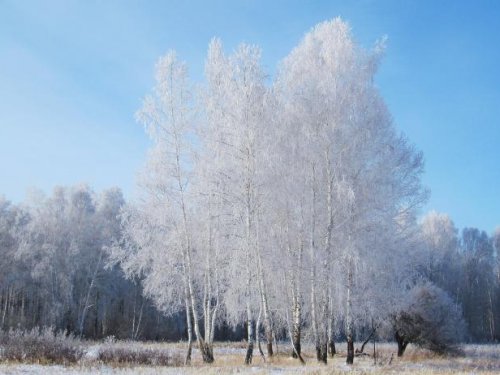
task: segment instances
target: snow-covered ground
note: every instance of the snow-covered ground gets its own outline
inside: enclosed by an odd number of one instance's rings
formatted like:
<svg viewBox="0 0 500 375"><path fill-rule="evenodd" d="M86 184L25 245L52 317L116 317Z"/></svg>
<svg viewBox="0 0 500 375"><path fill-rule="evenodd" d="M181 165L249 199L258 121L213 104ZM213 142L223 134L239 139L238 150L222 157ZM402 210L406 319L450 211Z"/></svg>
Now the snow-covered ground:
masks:
<svg viewBox="0 0 500 375"><path fill-rule="evenodd" d="M52 374L56 375L61 374L138 374L142 375L167 374L295 374L303 373L326 374L341 374L345 373L364 374L500 374L500 345L464 345L464 356L456 357L439 357L418 348L409 347L405 356L401 359L396 358L394 354L396 349L394 344L382 344L378 346L378 361L375 366L372 356L356 357L354 366L347 366L342 352L326 365L319 365L310 354L311 350L304 354L306 365L300 365L297 360L291 358L283 353L271 361L264 362L257 352L252 366L243 366L243 361L245 350L240 344L224 344L218 346L215 351L216 362L212 365L203 365L198 352L194 350L193 365L186 367L164 367L121 365L114 366L97 364L94 360L100 344L90 345L84 358L79 364L72 366L29 364L0 364L0 374ZM154 347L163 347L173 354L182 354L182 346L175 344L142 344L136 343L132 345L148 345ZM285 350L283 345L279 350Z"/></svg>

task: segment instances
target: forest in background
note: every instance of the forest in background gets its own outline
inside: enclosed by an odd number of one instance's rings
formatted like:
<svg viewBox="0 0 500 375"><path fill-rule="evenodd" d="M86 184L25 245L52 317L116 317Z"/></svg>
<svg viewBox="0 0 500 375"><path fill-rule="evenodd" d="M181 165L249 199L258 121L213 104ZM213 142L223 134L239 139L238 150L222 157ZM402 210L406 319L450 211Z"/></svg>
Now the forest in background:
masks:
<svg viewBox="0 0 500 375"><path fill-rule="evenodd" d="M337 339L348 341L348 361L354 357L353 340L363 340L373 332L382 340L396 338L402 353L408 342L424 343L437 351L445 351L431 335L440 329L446 343L498 341L500 334L500 231L491 235L471 227L458 232L448 215L431 212L418 222L416 218L428 192L420 184L424 158L395 127L373 80L384 51L382 40L369 52L355 45L347 24L338 19L315 26L283 62L271 86L259 62L261 52L257 46L240 45L232 55L225 55L220 40L211 41L206 62L206 85L195 89L188 79L187 68L171 51L157 63L156 85L137 114L153 143L140 179L141 199L126 203L119 188L96 193L87 186L59 187L50 196L34 195L19 205L0 200L0 316L2 328L52 327L89 338L114 337L147 340L189 340L186 362L190 360L192 341L197 342L205 362L213 362L213 340L247 339L246 363L251 363L254 347L265 341L267 354L272 357L274 340L289 340L294 355L300 358L302 339L314 343L318 360L326 361L327 353L334 354Z"/></svg>
<svg viewBox="0 0 500 375"><path fill-rule="evenodd" d="M57 187L50 196L38 195L21 204L15 205L2 198L0 202L0 265L1 269L0 314L2 329L52 327L94 339L99 339L111 336L122 339L155 340L180 340L186 338L186 324L182 312L173 317L166 317L155 306L153 301L145 297L139 280L128 280L119 267L106 267L108 254L105 248L121 237L120 212L125 203L120 189L112 189L97 193L84 184L71 187ZM448 215L431 212L425 216L420 225L420 244L414 251L416 265L424 276L447 292L462 308L468 331L466 342L498 342L500 335L498 320L500 316L500 263L496 254L500 251L500 230L491 236L476 228L465 228L459 233ZM218 340L239 340L244 338L243 327L235 331L225 323L215 332Z"/></svg>

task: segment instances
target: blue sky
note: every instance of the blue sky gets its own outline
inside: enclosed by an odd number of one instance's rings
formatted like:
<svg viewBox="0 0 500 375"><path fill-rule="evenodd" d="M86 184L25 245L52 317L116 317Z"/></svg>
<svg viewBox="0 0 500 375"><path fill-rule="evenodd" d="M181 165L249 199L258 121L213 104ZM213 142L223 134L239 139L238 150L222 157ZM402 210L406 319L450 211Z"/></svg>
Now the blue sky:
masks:
<svg viewBox="0 0 500 375"><path fill-rule="evenodd" d="M350 23L355 37L362 46L369 47L381 36L388 35L388 50L376 81L393 115L396 125L425 153L426 167L424 182L433 193L423 211L434 210L449 213L458 227L475 226L490 232L500 223L500 1L425 1L421 0L379 1L370 0L338 1L138 1L63 0L58 1L0 0L0 195L19 203L33 186L49 193L54 186L86 182L96 190L119 185L129 199L134 196L135 175L143 162L149 142L143 130L134 120L134 113L139 108L142 98L152 87L154 65L159 56L173 48L188 62L193 80L201 80L207 44L214 35L220 37L229 52L240 42L259 44L263 50L263 63L270 75L274 74L276 65L313 25L339 15Z"/></svg>

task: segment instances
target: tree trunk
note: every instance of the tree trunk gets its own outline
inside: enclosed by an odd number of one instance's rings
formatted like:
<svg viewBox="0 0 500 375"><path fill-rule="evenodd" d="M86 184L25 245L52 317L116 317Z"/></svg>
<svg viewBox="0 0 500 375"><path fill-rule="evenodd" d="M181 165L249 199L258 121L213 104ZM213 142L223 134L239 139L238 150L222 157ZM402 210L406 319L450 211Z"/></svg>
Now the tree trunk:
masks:
<svg viewBox="0 0 500 375"><path fill-rule="evenodd" d="M212 363L214 360L213 355L212 344L205 342L205 341L201 334L199 326L199 320L198 315L196 309L196 305L193 285L192 280L191 259L190 244L187 251L187 267L188 265L187 282L188 294L191 305L190 305L193 318L194 328L195 335L197 340L199 349L202 355L202 358L205 363Z"/></svg>
<svg viewBox="0 0 500 375"><path fill-rule="evenodd" d="M267 351L268 357L273 357L273 349L272 345L273 339L273 331L270 317L267 297L265 289L264 278L261 262L260 251L258 255L259 267L259 278L261 298L261 307L263 311L264 319L264 327L267 344Z"/></svg>
<svg viewBox="0 0 500 375"><path fill-rule="evenodd" d="M336 353L336 349L335 346L333 328L334 324L334 320L331 316L328 322L328 338L327 336L328 344L328 353L331 358L333 358ZM330 313L333 317L333 313L331 310Z"/></svg>
<svg viewBox="0 0 500 375"><path fill-rule="evenodd" d="M327 364L327 344L326 340L322 340L325 341L320 344L319 357L319 361L325 364Z"/></svg>
<svg viewBox="0 0 500 375"><path fill-rule="evenodd" d="M190 309L188 300L187 298L185 299L186 317L187 330L188 338L188 346L186 355L185 360L185 365L190 365L191 361L192 347L192 327Z"/></svg>
<svg viewBox="0 0 500 375"><path fill-rule="evenodd" d="M395 338L397 342L398 346L398 357L402 357L409 342L405 339L404 335L400 335L399 332L396 332L395 334Z"/></svg>
<svg viewBox="0 0 500 375"><path fill-rule="evenodd" d="M292 348L294 353L295 353L295 358L297 358L300 360L301 364L305 364L305 362L303 358L300 353L295 346L293 338L293 335L291 330L291 326L289 318L288 310L284 310L286 311L286 319L288 331L288 335L291 341Z"/></svg>
<svg viewBox="0 0 500 375"><path fill-rule="evenodd" d="M488 284L488 292L489 302L488 315L489 321L490 339L493 343L495 339L495 317L492 296L491 289L489 286L489 282Z"/></svg>
<svg viewBox="0 0 500 375"><path fill-rule="evenodd" d="M333 327L331 315L333 316L331 296L330 282L329 277L330 273L328 267L329 263L327 258L325 258L323 264L326 277L325 300L323 319L327 318L326 325L326 334L322 343L321 359L326 365L328 354L328 347L333 335ZM327 192L327 201L328 223L326 234L324 241L324 248L326 256L331 256L331 246L334 221L332 198L333 186L333 182L329 151L329 147L328 145L324 152L327 169L327 177L328 181Z"/></svg>
<svg viewBox="0 0 500 375"><path fill-rule="evenodd" d="M251 313L250 308L251 307L247 306L247 340L248 338L247 350L245 360L245 364L247 365L251 364L253 355L253 348L254 344L253 333L253 321L251 317Z"/></svg>
<svg viewBox="0 0 500 375"><path fill-rule="evenodd" d="M269 325L265 324L266 335L267 345L267 352L269 357L271 357L274 355L272 343L273 343L273 332L271 328L268 327L270 327L270 323Z"/></svg>
<svg viewBox="0 0 500 375"><path fill-rule="evenodd" d="M301 309L300 304L296 300L293 312L293 328L292 335L293 345L294 349L292 354L293 358L297 358L301 353Z"/></svg>
<svg viewBox="0 0 500 375"><path fill-rule="evenodd" d="M8 291L6 291L3 300L3 306L2 323L1 321L2 328L4 328L6 315L8 303Z"/></svg>
<svg viewBox="0 0 500 375"><path fill-rule="evenodd" d="M316 246L315 242L316 210L316 190L315 167L313 163L311 168L312 176L311 201L312 206L310 240L310 259L311 263L310 278L311 295L310 299L311 307L311 321L317 360L320 361L321 354L318 330L318 324L316 308L316 254L315 250Z"/></svg>
<svg viewBox="0 0 500 375"><path fill-rule="evenodd" d="M356 349L356 353L363 353L366 345L370 340L370 339L374 338L376 331L377 327L373 327L372 330L365 340L362 344L361 348L360 349Z"/></svg>
<svg viewBox="0 0 500 375"><path fill-rule="evenodd" d="M334 340L333 336L329 339L328 346L328 352L331 358L333 358L336 353L335 341Z"/></svg>
<svg viewBox="0 0 500 375"><path fill-rule="evenodd" d="M141 304L139 315L136 328L134 333L133 338L135 341L139 337L139 333L141 328L141 324L143 315L144 301L143 297L142 299Z"/></svg>
<svg viewBox="0 0 500 375"><path fill-rule="evenodd" d="M348 268L349 266L348 274L347 297L346 327L347 345L347 355L346 364L353 364L354 358L353 328L352 309L352 302L351 291L353 282L352 267L351 261L349 261Z"/></svg>
<svg viewBox="0 0 500 375"><path fill-rule="evenodd" d="M352 336L348 336L347 341L347 356L346 363L349 364L353 364L354 358L354 345Z"/></svg>
<svg viewBox="0 0 500 375"><path fill-rule="evenodd" d="M314 279L312 279L311 286L311 315L313 332L314 340L315 345L316 357L318 361L321 361L321 351L319 334L318 329L318 324L316 312L315 283ZM312 267L314 270L314 265Z"/></svg>
<svg viewBox="0 0 500 375"><path fill-rule="evenodd" d="M250 150L247 146L246 151L246 166L245 197L246 201L245 208L245 224L246 246L246 262L247 260L246 268L247 272L246 299L247 323L247 340L248 338L247 350L245 358L245 364L247 365L251 364L253 355L254 338L253 325L254 325L251 307L251 288L253 277L252 278L251 261L251 254L255 255L255 251L251 251L254 249L252 242L252 230L253 226L252 221L252 193L251 189L252 185L251 181Z"/></svg>
<svg viewBox="0 0 500 375"><path fill-rule="evenodd" d="M213 345L210 343L201 340L201 346L200 350L202 355L203 362L206 363L212 363L214 362L213 349Z"/></svg>
<svg viewBox="0 0 500 375"><path fill-rule="evenodd" d="M318 328L318 323L316 307L316 286L315 257L315 252L314 241L312 241L311 248L311 258L312 262L311 269L311 320L314 342L315 344L316 356L317 360L320 361L321 359L321 352L319 335Z"/></svg>
<svg viewBox="0 0 500 375"><path fill-rule="evenodd" d="M261 299L261 308L263 311L264 319L264 327L267 344L267 351L268 357L273 357L273 349L272 345L273 339L273 330L271 322L268 301L265 283L264 271L262 263L262 259L260 243L260 237L259 222L260 224L259 216L257 216L256 225L256 238L257 242L256 246L257 258L258 264L259 288ZM257 328L257 336L259 327Z"/></svg>
<svg viewBox="0 0 500 375"><path fill-rule="evenodd" d="M21 321L24 326L25 323L25 293L23 289L22 293L21 310Z"/></svg>
<svg viewBox="0 0 500 375"><path fill-rule="evenodd" d="M85 319L88 311L92 305L90 305L90 299L92 291L95 285L97 278L103 255L103 251L101 251L99 255L98 261L95 268L87 291L83 308L80 318L79 325L79 336L83 338L83 334Z"/></svg>
<svg viewBox="0 0 500 375"><path fill-rule="evenodd" d="M190 308L193 319L195 335L198 342L199 349L202 355L203 361L206 363L212 363L214 359L213 356L213 352L211 344L207 344L201 335L199 327L199 321L197 311L197 305L195 301L195 296L193 283L192 279L193 275L191 253L191 239L190 234L188 231L188 222L187 211L184 196L184 188L182 178L182 170L180 160L180 147L179 136L175 130L173 133L175 144L175 155L176 161L175 165L176 169L176 178L180 194L180 207L182 211L182 229L184 240L184 248L183 252L184 264L184 274L186 285L186 293L188 304L190 301ZM190 360L192 343L192 339L188 339L188 355L186 358L186 362ZM188 325L188 337L191 324L189 320ZM173 112L171 117L174 118Z"/></svg>
<svg viewBox="0 0 500 375"><path fill-rule="evenodd" d="M257 347L262 358L264 362L266 361L265 356L264 354L261 346L260 335L261 317L262 313L262 305L261 303L259 310L258 317L256 322L255 333Z"/></svg>

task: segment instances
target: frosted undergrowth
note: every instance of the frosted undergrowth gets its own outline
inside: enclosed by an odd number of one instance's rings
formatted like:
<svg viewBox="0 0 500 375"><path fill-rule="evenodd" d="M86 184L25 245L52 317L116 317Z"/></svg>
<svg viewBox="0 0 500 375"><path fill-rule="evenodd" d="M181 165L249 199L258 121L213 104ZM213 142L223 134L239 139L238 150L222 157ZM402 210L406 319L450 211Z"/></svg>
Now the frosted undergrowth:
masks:
<svg viewBox="0 0 500 375"><path fill-rule="evenodd" d="M8 363L0 364L0 374L70 374L74 375L95 374L137 374L141 375L164 374L290 374L313 373L318 375L327 374L423 374L500 374L500 345L464 345L464 357L443 357L415 347L410 347L402 359L394 357L389 365L390 359L396 348L394 344L381 344L377 346L379 359L378 364L374 366L372 357L356 357L354 366L347 366L345 362L344 343L338 343L340 353L325 366L317 364L309 347L305 346L306 365L302 366L295 360L282 353L271 364L268 360L265 364L256 351L252 366L242 366L245 349L227 343L219 344L213 349L217 361L212 365L204 365L197 349L193 350L193 365L188 367L180 366L157 366L122 363L112 365L99 363L98 359L103 348L126 349L132 352L162 350L178 357L183 353L184 345L160 343L106 342L87 345L81 361L72 366Z"/></svg>

